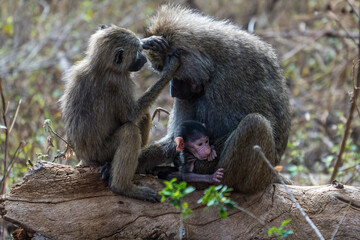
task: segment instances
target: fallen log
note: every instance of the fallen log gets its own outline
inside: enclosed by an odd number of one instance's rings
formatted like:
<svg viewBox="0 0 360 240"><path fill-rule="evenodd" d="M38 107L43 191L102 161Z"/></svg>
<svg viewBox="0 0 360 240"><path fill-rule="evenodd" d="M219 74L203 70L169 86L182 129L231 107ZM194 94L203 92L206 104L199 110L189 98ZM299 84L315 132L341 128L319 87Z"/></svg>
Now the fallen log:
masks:
<svg viewBox="0 0 360 240"><path fill-rule="evenodd" d="M0 204L0 213L5 220L13 223L22 228L29 235L38 234L51 239L177 239L179 232L179 212L167 203L152 203L133 199L113 194L101 179L97 168L85 168L62 165L41 161L24 177L23 181L12 187L11 192L1 197ZM297 209L282 185L272 184L263 192L253 195L248 195L233 193L231 199L254 214L259 219L265 222L266 226L262 226L258 221L245 213L236 209L228 211L228 218L221 219L216 208L205 210L203 205L197 204L197 200L202 197L202 191L196 191L188 196L185 200L193 211L184 222L187 239L275 239L266 233L269 228L275 226L279 227L284 219L293 219L285 228L295 230L290 239L317 239L316 234ZM338 227L335 239L360 239L360 188L346 186L342 189L329 186L288 186L302 207L326 239L330 239ZM163 184L155 177L137 175L134 180L136 184L145 185L158 190L163 189Z"/></svg>

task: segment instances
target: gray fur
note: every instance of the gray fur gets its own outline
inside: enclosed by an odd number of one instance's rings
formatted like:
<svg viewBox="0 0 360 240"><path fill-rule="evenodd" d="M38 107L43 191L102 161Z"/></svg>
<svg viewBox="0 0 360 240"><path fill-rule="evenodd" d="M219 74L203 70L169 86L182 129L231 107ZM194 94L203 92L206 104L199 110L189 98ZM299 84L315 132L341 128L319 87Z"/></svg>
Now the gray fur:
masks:
<svg viewBox="0 0 360 240"><path fill-rule="evenodd" d="M84 165L100 165L111 161L111 191L136 198L154 201L158 199L156 192L148 188L134 185L132 181L137 165L140 148L146 144L151 124L151 119L149 113L149 108L161 91L169 82L178 65L178 58L172 58L166 63L167 68L161 78L156 82L136 101L134 94L134 85L131 79L129 70L138 57L138 52L142 50L141 41L130 31L113 25L99 30L91 36L85 58L74 65L65 76L65 92L60 100L67 137L76 154L82 161ZM116 58L116 54L121 48L123 52L121 58ZM115 61L119 59L123 59L119 64Z"/></svg>
<svg viewBox="0 0 360 240"><path fill-rule="evenodd" d="M175 6L162 6L152 20L146 34L163 36L168 42L170 46L183 50L180 59L181 64L174 76L174 81L191 86L186 92L196 89L193 96L188 99L175 98L170 120L168 126L167 136L159 142L143 150L140 156L138 172L146 172L151 170L154 165L165 162L169 162L177 156L173 142L175 129L185 120L196 120L206 124L210 137L220 156L213 164L203 161L197 161L194 172L203 173L211 173L220 166L224 168L224 182L239 191L246 192L255 192L261 190L273 180L273 176L262 160L251 148L255 145L260 145L268 158L274 165L278 165L286 147L290 128L289 102L284 78L278 57L272 47L257 37L242 30L237 26L226 21L219 21L194 11ZM147 56L155 70L162 71L166 52L147 51Z"/></svg>

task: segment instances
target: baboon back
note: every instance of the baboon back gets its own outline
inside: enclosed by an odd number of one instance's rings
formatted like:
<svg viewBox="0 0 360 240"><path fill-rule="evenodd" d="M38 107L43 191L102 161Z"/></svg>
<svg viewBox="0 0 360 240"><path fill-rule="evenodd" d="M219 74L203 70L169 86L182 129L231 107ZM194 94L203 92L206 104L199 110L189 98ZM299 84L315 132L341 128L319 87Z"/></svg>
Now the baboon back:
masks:
<svg viewBox="0 0 360 240"><path fill-rule="evenodd" d="M180 125L182 121L191 119L205 123L208 130L210 139L214 139L223 143L231 132L235 130L244 117L252 113L257 113L262 115L270 122L272 127L276 151L276 164L278 164L281 156L284 152L286 147L290 126L289 104L285 82L277 55L270 45L261 40L257 37L242 30L237 26L226 21L219 21L192 10L169 6L163 6L153 18L147 31L147 35L159 35L165 37L171 47L175 47L182 50L181 65L175 74L171 84L171 93L174 98L174 105L168 127L168 137L172 138L176 127ZM161 71L163 67L163 60L166 53L147 51L147 56L155 70Z"/></svg>

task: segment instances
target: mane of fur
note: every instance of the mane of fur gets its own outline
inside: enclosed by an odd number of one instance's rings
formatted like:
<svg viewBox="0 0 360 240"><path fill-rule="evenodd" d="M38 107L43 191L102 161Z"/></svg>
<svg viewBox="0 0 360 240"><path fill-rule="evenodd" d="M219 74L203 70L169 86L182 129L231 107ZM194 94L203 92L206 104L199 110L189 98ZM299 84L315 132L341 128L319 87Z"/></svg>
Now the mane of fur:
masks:
<svg viewBox="0 0 360 240"><path fill-rule="evenodd" d="M211 46L217 45L222 49L216 52L217 57L229 56L229 52L233 53L235 52L231 50L235 47L251 50L255 44L257 49L257 50L264 51L272 58L276 58L276 55L270 46L258 38L258 37L241 30L238 26L231 23L227 20L217 20L209 16L206 16L195 10L184 8L179 6L167 5L163 5L158 11L156 15L150 20L150 26L147 31L147 35L159 35L163 36L169 41L170 45L179 45L186 48L187 47L192 50L196 49L201 52L206 52L210 45Z"/></svg>

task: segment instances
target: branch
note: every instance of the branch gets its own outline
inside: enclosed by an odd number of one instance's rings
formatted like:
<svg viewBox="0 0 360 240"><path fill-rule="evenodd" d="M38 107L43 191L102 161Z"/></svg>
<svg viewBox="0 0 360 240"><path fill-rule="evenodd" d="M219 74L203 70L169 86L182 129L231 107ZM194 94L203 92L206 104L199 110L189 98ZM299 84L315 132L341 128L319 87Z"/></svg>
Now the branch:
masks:
<svg viewBox="0 0 360 240"><path fill-rule="evenodd" d="M4 170L5 172L7 168L8 154L9 136L8 137L9 131L6 116L6 106L5 99L2 86L2 79L0 76L0 92L2 104L2 108L3 110L2 115L5 128L5 143L4 150L5 148L4 157ZM0 189L0 193L2 194L5 193L6 189L6 178L3 179Z"/></svg>
<svg viewBox="0 0 360 240"><path fill-rule="evenodd" d="M269 161L264 154L260 146L256 145L252 148L256 151L261 155L263 159L268 165L275 174L280 181L283 186L284 186L286 191L289 195L291 199L295 204L296 206L309 224L314 230L317 235L321 240L325 240L325 239L322 235L318 229L308 216L304 211L300 205L296 200L294 196L285 183L282 178Z"/></svg>
<svg viewBox="0 0 360 240"><path fill-rule="evenodd" d="M2 179L1 180L0 185L2 185L4 180L8 177L9 172L10 172L12 167L15 163L17 161L15 161L17 156L20 152L20 148L26 145L27 144L23 141L21 141L18 146L14 154L13 155L12 159L10 161L6 170L4 170L4 174Z"/></svg>
<svg viewBox="0 0 360 240"><path fill-rule="evenodd" d="M12 131L13 127L19 111L20 106L22 102L22 99L20 99L15 113L14 117L9 130L9 133Z"/></svg>
<svg viewBox="0 0 360 240"><path fill-rule="evenodd" d="M342 156L345 150L346 142L348 138L350 132L350 128L353 117L353 113L356 107L356 100L358 96L358 90L360 83L360 71L358 70L356 85L355 86L354 74L353 72L354 91L349 112L349 113L346 124L344 135L338 155L330 181L334 181L336 177L340 166L342 162ZM353 65L353 71L355 70L354 66L355 62ZM360 51L360 46L359 49Z"/></svg>
<svg viewBox="0 0 360 240"><path fill-rule="evenodd" d="M351 205L351 202L349 202L347 208L346 206L346 210L338 225L337 226L337 227L334 231L332 235L331 240L333 240L335 237L340 227L344 220L349 209Z"/></svg>

